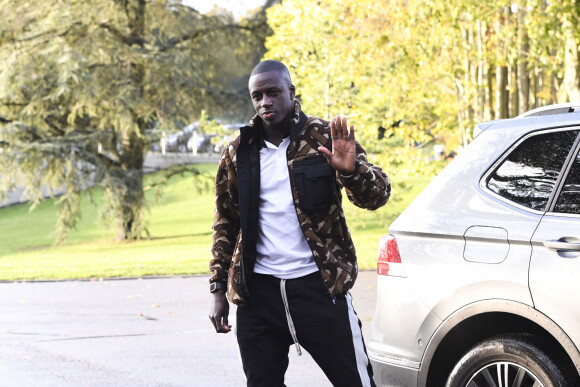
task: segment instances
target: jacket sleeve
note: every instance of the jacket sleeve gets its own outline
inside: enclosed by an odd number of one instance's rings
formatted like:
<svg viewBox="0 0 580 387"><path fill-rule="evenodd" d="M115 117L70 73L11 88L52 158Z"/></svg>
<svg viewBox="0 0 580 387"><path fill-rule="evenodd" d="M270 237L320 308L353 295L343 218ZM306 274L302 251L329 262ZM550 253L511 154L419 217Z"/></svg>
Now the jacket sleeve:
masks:
<svg viewBox="0 0 580 387"><path fill-rule="evenodd" d="M347 176L343 176L339 173L337 174L340 182L344 187L348 198L353 204L361 208L372 210L378 209L388 202L391 191L391 185L390 180L383 170L369 162L366 157L366 153L359 143L355 141L356 151L355 172L351 175Z"/></svg>
<svg viewBox="0 0 580 387"><path fill-rule="evenodd" d="M213 225L212 250L211 248L212 258L209 264L209 268L212 274L209 282L227 282L228 278L228 271L230 266L235 245L239 233L240 225L240 221L237 191L237 183L235 167L231 155L234 153L231 145L223 149L218 167L215 184L215 208Z"/></svg>

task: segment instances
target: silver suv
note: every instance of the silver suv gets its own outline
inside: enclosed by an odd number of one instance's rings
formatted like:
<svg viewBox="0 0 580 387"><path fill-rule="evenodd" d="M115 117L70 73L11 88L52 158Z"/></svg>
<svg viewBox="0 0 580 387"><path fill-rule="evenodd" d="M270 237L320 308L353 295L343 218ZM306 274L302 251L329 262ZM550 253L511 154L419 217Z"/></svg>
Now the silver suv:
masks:
<svg viewBox="0 0 580 387"><path fill-rule="evenodd" d="M368 351L374 370L376 384L384 386L470 386L580 386L580 105L566 104L537 109L516 118L482 123L475 128L473 142L441 172L394 222L380 242L377 266L377 308L371 324Z"/></svg>

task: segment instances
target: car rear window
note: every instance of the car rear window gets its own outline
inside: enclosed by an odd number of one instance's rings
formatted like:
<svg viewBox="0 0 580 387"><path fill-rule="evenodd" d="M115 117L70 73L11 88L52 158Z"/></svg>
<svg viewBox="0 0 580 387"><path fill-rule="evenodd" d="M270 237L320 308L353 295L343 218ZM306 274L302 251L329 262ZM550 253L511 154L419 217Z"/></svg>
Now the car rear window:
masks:
<svg viewBox="0 0 580 387"><path fill-rule="evenodd" d="M580 153L576 157L571 169L569 172L554 208L554 212L580 214Z"/></svg>
<svg viewBox="0 0 580 387"><path fill-rule="evenodd" d="M507 157L489 179L487 185L490 190L511 201L531 209L542 211L546 208L547 203L566 159L580 130L573 131L563 131L543 133L529 137L520 143Z"/></svg>

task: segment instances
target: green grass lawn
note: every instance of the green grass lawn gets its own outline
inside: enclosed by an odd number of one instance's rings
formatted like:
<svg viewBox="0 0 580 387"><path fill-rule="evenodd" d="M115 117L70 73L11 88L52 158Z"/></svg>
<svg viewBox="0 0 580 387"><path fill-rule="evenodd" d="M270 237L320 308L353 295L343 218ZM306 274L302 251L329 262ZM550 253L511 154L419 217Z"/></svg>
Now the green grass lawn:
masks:
<svg viewBox="0 0 580 387"><path fill-rule="evenodd" d="M192 176L173 177L163 189L161 200L156 200L154 192L148 192L150 239L122 243L113 241L114 231L99 224L98 211L87 194L82 201L82 218L76 229L69 232L67 244L55 246L53 233L58 215L54 199L46 200L30 213L28 205L18 205L0 209L0 280L85 279L171 275L207 274L210 255L213 212L214 208L213 181L216 165L203 165L199 168L206 171L205 188L201 188ZM428 182L425 178L407 179L405 193L397 196L383 208L374 212L359 209L350 204L345 196L345 212L357 250L361 269L374 268L379 238L386 232L387 227ZM103 199L97 191L93 196L93 200L98 203ZM158 174L146 176L147 181L157 178Z"/></svg>

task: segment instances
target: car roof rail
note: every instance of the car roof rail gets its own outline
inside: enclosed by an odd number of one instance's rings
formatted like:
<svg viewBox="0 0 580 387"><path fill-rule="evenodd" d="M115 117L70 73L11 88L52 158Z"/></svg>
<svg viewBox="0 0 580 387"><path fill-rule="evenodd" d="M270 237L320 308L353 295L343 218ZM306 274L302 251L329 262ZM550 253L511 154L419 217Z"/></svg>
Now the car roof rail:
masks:
<svg viewBox="0 0 580 387"><path fill-rule="evenodd" d="M567 102L569 103L554 104L541 107L528 111L517 116L516 118L520 118L536 116L553 115L563 114L576 112L580 112L580 102Z"/></svg>
<svg viewBox="0 0 580 387"><path fill-rule="evenodd" d="M479 123L474 127L473 132L473 139L474 139L480 134L487 129L492 126L496 123L502 120L493 120L489 121L484 121Z"/></svg>

